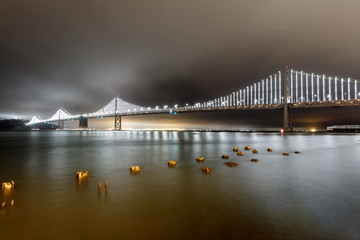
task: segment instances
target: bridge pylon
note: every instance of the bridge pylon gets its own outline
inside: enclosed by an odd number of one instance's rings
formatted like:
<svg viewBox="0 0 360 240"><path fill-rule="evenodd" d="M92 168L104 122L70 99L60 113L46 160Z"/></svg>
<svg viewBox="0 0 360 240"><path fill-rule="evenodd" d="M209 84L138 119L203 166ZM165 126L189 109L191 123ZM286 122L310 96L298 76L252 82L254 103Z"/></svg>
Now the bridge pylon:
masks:
<svg viewBox="0 0 360 240"><path fill-rule="evenodd" d="M292 125L290 113L290 109L288 103L289 98L290 94L289 88L290 76L290 70L287 65L286 67L283 75L284 82L283 80L284 87L283 85L283 97L284 95L283 103L284 107L283 114L283 130L286 131L292 131Z"/></svg>
<svg viewBox="0 0 360 240"><path fill-rule="evenodd" d="M115 117L114 130L121 130L121 115L115 115Z"/></svg>
<svg viewBox="0 0 360 240"><path fill-rule="evenodd" d="M82 116L79 118L79 128L84 129L88 128L88 118L86 118Z"/></svg>
<svg viewBox="0 0 360 240"><path fill-rule="evenodd" d="M58 124L59 128L60 129L64 129L64 120L59 120L59 126Z"/></svg>

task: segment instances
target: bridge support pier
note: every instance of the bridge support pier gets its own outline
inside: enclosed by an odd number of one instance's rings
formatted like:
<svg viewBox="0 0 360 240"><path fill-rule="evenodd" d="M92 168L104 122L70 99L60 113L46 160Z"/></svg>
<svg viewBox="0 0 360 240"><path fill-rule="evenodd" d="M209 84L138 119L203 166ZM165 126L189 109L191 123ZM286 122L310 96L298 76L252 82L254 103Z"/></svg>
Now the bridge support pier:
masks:
<svg viewBox="0 0 360 240"><path fill-rule="evenodd" d="M115 115L115 117L114 130L121 130L121 115Z"/></svg>
<svg viewBox="0 0 360 240"><path fill-rule="evenodd" d="M59 126L58 124L59 128L58 126L59 129L64 129L64 121L63 120L59 120Z"/></svg>
<svg viewBox="0 0 360 240"><path fill-rule="evenodd" d="M290 109L289 106L285 106L287 107L284 107L283 124L283 130L289 132L289 131L293 131L291 119Z"/></svg>
<svg viewBox="0 0 360 240"><path fill-rule="evenodd" d="M79 120L79 128L83 129L87 129L88 127L88 118L82 117L80 117Z"/></svg>
<svg viewBox="0 0 360 240"><path fill-rule="evenodd" d="M290 109L288 104L289 96L290 96L289 91L290 72L290 68L289 70L287 66L284 72L284 75L283 80L284 78L283 85L284 83L283 92L284 99L283 100L284 104L283 117L283 130L286 131L293 131L292 126L290 113Z"/></svg>

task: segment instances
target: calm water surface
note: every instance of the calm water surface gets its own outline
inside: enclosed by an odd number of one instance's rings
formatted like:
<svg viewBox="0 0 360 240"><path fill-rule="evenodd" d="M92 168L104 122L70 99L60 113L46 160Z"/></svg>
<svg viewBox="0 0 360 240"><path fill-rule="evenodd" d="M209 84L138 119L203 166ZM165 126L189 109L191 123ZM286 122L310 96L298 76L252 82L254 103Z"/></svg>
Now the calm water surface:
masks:
<svg viewBox="0 0 360 240"><path fill-rule="evenodd" d="M7 204L0 211L0 239L214 239L360 239L360 135L291 135L282 137L278 134L244 133L212 133L127 131L117 132L34 131L30 132L0 132L0 181L15 179L15 191L0 193L1 202L7 200ZM234 146L239 146L241 150L247 144L259 150L259 155L246 150L245 156L238 156L231 151ZM88 170L90 175L87 181L78 182L74 174L80 170ZM239 163L238 167L229 168L220 157L223 154L230 154L230 160ZM141 174L131 175L128 167L139 164L142 168ZM104 184L106 179L109 183L108 191L98 191L97 182ZM209 174L202 173L201 166L210 166L214 170ZM170 159L178 162L174 169L166 166ZM205 157L205 163L198 163L194 160L201 155ZM256 163L250 161L255 155L260 161ZM15 204L13 208L8 204L13 197ZM270 153L266 152L269 146L275 150ZM283 151L291 153L288 157L282 155ZM295 150L301 151L300 155L292 154Z"/></svg>

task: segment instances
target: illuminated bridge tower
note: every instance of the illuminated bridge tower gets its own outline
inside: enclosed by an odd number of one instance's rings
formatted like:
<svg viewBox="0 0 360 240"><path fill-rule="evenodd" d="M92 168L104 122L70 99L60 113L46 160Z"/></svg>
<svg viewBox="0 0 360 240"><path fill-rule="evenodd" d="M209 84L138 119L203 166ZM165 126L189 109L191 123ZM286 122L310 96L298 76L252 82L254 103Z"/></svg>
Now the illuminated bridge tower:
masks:
<svg viewBox="0 0 360 240"><path fill-rule="evenodd" d="M283 85L283 101L284 105L283 118L283 127L284 131L292 131L292 125L291 120L290 111L288 103L290 98L289 84L290 80L290 70L287 65L285 69L283 76L284 74L283 80L284 78Z"/></svg>

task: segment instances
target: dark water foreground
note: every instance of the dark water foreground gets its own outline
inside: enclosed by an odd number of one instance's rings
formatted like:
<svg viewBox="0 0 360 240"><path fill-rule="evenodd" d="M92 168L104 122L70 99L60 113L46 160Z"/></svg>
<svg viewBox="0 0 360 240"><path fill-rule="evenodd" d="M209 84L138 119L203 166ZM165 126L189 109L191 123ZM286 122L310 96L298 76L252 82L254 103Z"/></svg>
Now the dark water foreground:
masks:
<svg viewBox="0 0 360 240"><path fill-rule="evenodd" d="M0 181L15 179L14 192L1 192L0 201L7 200L7 204L0 211L0 239L214 239L360 239L360 135L291 135L282 137L278 134L237 133L146 132L80 132L62 131L40 132L0 132ZM236 156L231 150L236 145L242 150L246 144L260 150L258 155L248 151L242 157ZM75 177L75 171L89 170L89 180L79 183ZM238 163L238 167L229 168L219 156L226 153L230 155L230 160ZM129 166L137 164L142 167L141 174L130 175ZM98 191L97 182L109 181L108 191ZM200 170L202 166L212 167L213 171L206 175ZM178 161L174 169L167 166L168 159ZM198 163L194 160L198 155L206 158L204 163ZM256 163L249 160L255 156L261 161ZM271 154L264 150L271 146L274 150ZM12 208L9 203L13 197L16 205ZM282 156L282 152L289 152L291 156ZM300 155L291 154L296 150L301 151Z"/></svg>

